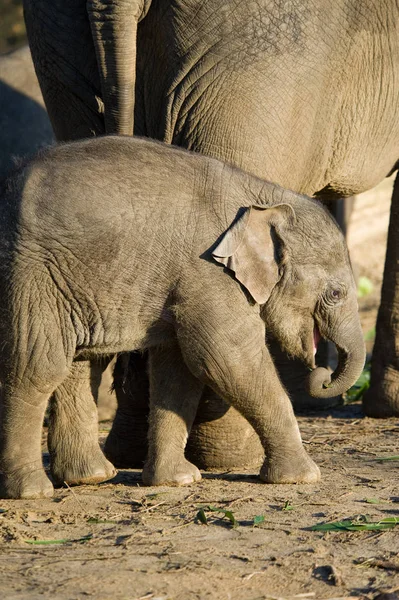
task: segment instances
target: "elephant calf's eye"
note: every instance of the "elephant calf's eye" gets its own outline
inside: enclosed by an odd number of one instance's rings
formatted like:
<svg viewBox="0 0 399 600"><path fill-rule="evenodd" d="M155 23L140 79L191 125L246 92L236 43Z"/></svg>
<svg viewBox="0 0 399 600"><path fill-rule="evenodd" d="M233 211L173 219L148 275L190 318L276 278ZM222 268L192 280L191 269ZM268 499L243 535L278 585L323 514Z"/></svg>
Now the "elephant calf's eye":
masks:
<svg viewBox="0 0 399 600"><path fill-rule="evenodd" d="M335 304L337 302L343 299L345 295L345 291L343 288L339 287L333 287L327 292L326 299L327 303Z"/></svg>

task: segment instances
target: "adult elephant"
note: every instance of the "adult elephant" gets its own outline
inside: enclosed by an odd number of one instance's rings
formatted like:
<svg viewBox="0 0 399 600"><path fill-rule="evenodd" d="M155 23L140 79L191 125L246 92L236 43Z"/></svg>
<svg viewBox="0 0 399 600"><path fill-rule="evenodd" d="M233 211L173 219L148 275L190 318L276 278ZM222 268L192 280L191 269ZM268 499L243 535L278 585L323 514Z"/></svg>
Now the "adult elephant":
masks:
<svg viewBox="0 0 399 600"><path fill-rule="evenodd" d="M328 200L360 193L374 186L392 170L399 156L398 80L399 43L399 8L395 0L379 3L374 0L339 0L332 4L327 0L290 0L283 2L264 0L242 3L225 0L114 0L71 0L66 4L60 0L25 0L25 16L34 62L57 139L65 140L108 132L126 134L134 133L159 139L220 158L290 189ZM393 259L387 264L374 359L372 386L366 410L371 416L399 415L399 360L394 347L399 334L399 286L398 263ZM129 403L122 400L122 407L110 440L122 439L129 415ZM390 227L389 248L399 247L399 229L396 221ZM113 459L122 464L125 450L108 445ZM218 418L226 409L212 401L209 411ZM126 368L119 382L130 376L136 386L144 385ZM236 436L241 440L252 438L249 430ZM214 420L217 428L224 420Z"/></svg>

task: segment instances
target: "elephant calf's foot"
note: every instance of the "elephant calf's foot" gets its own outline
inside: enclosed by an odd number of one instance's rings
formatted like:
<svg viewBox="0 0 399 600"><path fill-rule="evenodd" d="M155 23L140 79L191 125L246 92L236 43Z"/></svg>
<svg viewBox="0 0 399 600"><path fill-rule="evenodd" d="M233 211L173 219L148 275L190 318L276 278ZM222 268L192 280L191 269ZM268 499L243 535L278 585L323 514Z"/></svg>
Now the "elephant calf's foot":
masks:
<svg viewBox="0 0 399 600"><path fill-rule="evenodd" d="M304 452L295 457L291 456L283 457L266 457L265 461L261 470L260 475L261 480L267 483L281 484L304 483L314 483L320 480L321 477L319 468L309 456Z"/></svg>
<svg viewBox="0 0 399 600"><path fill-rule="evenodd" d="M53 496L54 489L52 483L48 478L41 465L34 469L32 465L12 472L0 474L0 498L19 499L32 499L45 498Z"/></svg>
<svg viewBox="0 0 399 600"><path fill-rule="evenodd" d="M80 460L73 459L73 457L69 460L52 460L51 465L51 472L55 485L62 485L66 483L69 485L74 485L95 484L103 482L113 478L117 473L116 469L105 457L99 448L96 452L87 452L86 456Z"/></svg>
<svg viewBox="0 0 399 600"><path fill-rule="evenodd" d="M142 480L145 485L152 486L167 485L178 486L190 484L201 480L201 475L197 467L185 459L181 459L178 461L174 461L173 459L166 462L159 463L155 465L145 465L142 474Z"/></svg>

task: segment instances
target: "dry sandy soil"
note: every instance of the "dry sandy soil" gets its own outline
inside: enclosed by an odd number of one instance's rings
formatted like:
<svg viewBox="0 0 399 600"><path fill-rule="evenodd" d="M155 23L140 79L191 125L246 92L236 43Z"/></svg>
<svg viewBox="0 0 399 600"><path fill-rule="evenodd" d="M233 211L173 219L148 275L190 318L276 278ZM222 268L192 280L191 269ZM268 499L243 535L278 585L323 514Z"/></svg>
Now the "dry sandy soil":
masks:
<svg viewBox="0 0 399 600"><path fill-rule="evenodd" d="M391 600L399 598L399 527L381 532L359 531L311 531L310 526L320 523L365 515L376 521L389 516L399 516L398 461L382 461L378 458L398 454L399 420L375 421L363 418L360 405L355 404L320 414L298 417L306 448L322 469L322 482L316 485L264 485L257 480L257 468L225 473L205 473L200 483L182 488L146 488L141 486L139 471L121 471L113 482L102 485L59 489L53 499L34 501L0 501L0 596L6 600L50 598L70 600L91 597L96 599L157 600L217 599L229 600L294 599L345 599ZM374 326L381 281L391 182L386 181L377 189L358 198L349 239L357 274L369 277L375 285L374 292L360 301L365 332ZM238 524L234 526L221 513L207 512L208 524L202 524L197 515L200 509L209 506L232 511ZM104 440L111 423L101 423L101 435Z"/></svg>

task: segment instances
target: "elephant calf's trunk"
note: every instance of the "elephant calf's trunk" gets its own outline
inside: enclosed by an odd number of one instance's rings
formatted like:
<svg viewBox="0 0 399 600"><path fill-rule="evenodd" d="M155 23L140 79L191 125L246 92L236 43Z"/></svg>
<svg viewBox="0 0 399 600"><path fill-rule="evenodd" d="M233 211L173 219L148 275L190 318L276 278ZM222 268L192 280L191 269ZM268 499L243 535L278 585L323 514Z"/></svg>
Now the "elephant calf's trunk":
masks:
<svg viewBox="0 0 399 600"><path fill-rule="evenodd" d="M350 345L351 350L349 350L347 344L340 344L333 340L332 341L337 345L339 357L339 363L337 368L334 373L330 373L326 368L318 367L310 373L307 382L307 388L310 395L319 398L325 398L332 397L343 394L357 381L363 370L366 356L365 346L360 326L359 324L355 336L353 336Z"/></svg>

